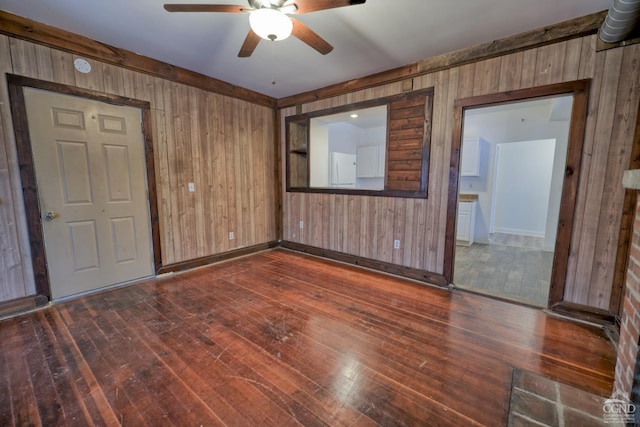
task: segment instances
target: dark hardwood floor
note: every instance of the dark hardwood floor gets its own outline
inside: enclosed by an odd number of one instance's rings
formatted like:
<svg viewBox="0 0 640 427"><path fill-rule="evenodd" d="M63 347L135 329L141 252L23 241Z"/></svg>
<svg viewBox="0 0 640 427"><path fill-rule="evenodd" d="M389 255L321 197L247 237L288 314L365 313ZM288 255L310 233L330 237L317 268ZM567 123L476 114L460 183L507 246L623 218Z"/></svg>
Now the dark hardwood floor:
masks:
<svg viewBox="0 0 640 427"><path fill-rule="evenodd" d="M604 396L610 395L616 352L601 330L554 318L536 310L458 291L449 292L404 281L360 269L283 250L272 250L232 261L73 300L26 315L0 322L0 425L50 425L203 426L322 425L341 426L384 425L504 425L507 420L513 367L531 371Z"/></svg>

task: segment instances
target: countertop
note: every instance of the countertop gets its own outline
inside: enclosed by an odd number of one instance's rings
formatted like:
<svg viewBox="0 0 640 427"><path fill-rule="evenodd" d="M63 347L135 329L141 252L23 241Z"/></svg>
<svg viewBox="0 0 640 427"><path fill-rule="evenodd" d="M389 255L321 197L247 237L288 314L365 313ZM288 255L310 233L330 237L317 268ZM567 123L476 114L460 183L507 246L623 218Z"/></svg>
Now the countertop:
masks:
<svg viewBox="0 0 640 427"><path fill-rule="evenodd" d="M478 201L478 194L470 194L464 193L466 194L461 193L460 195L459 193L459 202L469 202Z"/></svg>

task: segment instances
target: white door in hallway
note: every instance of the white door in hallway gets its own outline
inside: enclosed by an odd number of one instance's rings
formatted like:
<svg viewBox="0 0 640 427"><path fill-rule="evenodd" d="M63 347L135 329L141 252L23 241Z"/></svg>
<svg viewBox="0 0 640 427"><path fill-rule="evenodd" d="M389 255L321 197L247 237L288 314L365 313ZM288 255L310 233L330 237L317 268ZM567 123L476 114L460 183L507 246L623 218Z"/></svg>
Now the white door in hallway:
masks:
<svg viewBox="0 0 640 427"><path fill-rule="evenodd" d="M28 88L24 88L25 97L37 184L48 268L52 295L55 299L153 275L150 221L146 185L146 168L140 110L132 107L116 106L92 100Z"/></svg>

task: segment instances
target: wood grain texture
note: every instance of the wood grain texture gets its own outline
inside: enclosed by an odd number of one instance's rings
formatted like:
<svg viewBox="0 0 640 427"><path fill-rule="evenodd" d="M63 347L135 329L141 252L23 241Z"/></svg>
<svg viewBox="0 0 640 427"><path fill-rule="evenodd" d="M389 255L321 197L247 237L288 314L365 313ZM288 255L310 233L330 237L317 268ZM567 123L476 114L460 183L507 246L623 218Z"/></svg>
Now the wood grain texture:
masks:
<svg viewBox="0 0 640 427"><path fill-rule="evenodd" d="M388 137L386 170L385 177L385 189L417 192L427 194L429 167L428 163L431 141L431 130L433 98L433 90L407 92L403 98L390 102L388 109L389 113L387 133Z"/></svg>
<svg viewBox="0 0 640 427"><path fill-rule="evenodd" d="M73 55L22 40L0 36L1 55L9 55L3 71L88 90L106 100L119 96L150 103L148 120L152 125L145 129L145 137L154 149L146 153L153 158L157 201L158 212L151 217L159 231L159 248L155 267L214 256L236 248L256 246L276 240L276 209L275 166L277 153L274 147L275 122L273 109L267 107L139 73L114 65L91 60L94 72L86 75L73 71ZM22 198L18 164L8 165L5 170L0 163L0 172L8 175L2 182L2 193L7 192L6 185L13 182L18 184L8 195L0 194L2 215L9 215L0 227L7 225L7 239L2 238L2 244L8 247L2 251L0 286L3 300L34 294L33 285L24 279L32 269L30 257L22 255L16 218L10 218L12 212L19 212ZM2 152L15 153L15 138L13 130L2 128L4 137ZM8 95L2 91L2 109L11 124ZM187 187L188 182L194 182L196 191L189 194ZM36 269L36 274L41 275L47 271L43 264ZM229 241L229 231L234 231L235 240Z"/></svg>
<svg viewBox="0 0 640 427"><path fill-rule="evenodd" d="M11 178L10 158L16 150L11 151L5 142L10 138L12 132L9 105L3 103L0 107L0 169L0 234L1 238L0 243L0 281L0 301L4 301L22 298L35 293L23 274L24 266L29 260L25 260L21 253L18 232L18 226L15 208L14 189ZM0 71L11 71L12 65L9 38L0 35ZM3 83L0 88L0 92L6 97L6 87Z"/></svg>
<svg viewBox="0 0 640 427"><path fill-rule="evenodd" d="M434 86L434 99L428 197L427 201L407 200L402 210L394 214L394 220L391 224L378 216L376 197L355 196L349 205L349 220L344 228L332 217L324 219L332 224L332 233L348 236L347 241L357 244L323 246L324 238L315 240L301 240L297 234L287 232L298 225L301 199L285 193L284 232L285 240L314 247L382 261L388 248L380 251L377 233L383 227L392 227L388 234L405 236L401 246L402 256L395 254L390 258L401 265L440 274L449 269L452 260L446 239L447 202L451 181L446 168L452 158L451 141L460 138L453 128L455 100L476 95L531 89L533 95L536 87L585 79L592 79L589 98L579 181L576 190L576 207L571 224L565 224L571 236L563 301L608 311L612 289L620 285L613 283L624 194L620 185L622 172L627 168L633 142L633 133L640 95L637 82L640 54L636 45L595 53L595 35L587 35L491 58L422 75L413 79L413 89ZM402 89L396 82L302 104L301 109L308 112L343 105L350 99L372 100L382 92ZM315 206L316 195L308 193L305 203ZM416 147L406 145L407 154ZM493 102L507 100L497 97Z"/></svg>
<svg viewBox="0 0 640 427"><path fill-rule="evenodd" d="M0 424L5 425L200 425L241 426L453 425L482 426L506 425L513 368L528 370L602 396L611 395L616 353L602 330L561 320L535 310L465 293L443 291L361 269L282 250L276 250L65 302L22 317L0 322Z"/></svg>

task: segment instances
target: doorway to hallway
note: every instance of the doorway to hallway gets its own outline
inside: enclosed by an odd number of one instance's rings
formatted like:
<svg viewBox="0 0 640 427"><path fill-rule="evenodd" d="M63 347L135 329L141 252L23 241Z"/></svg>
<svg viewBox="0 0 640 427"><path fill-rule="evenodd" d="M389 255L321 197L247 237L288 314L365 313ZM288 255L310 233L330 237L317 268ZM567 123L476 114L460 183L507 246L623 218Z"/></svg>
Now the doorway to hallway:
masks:
<svg viewBox="0 0 640 427"><path fill-rule="evenodd" d="M465 111L463 123L462 153L458 192L457 230L468 230L466 234L457 232L453 283L460 288L540 307L548 307L549 294L568 143L573 96L566 95L491 106ZM462 212L472 212L465 216Z"/></svg>

